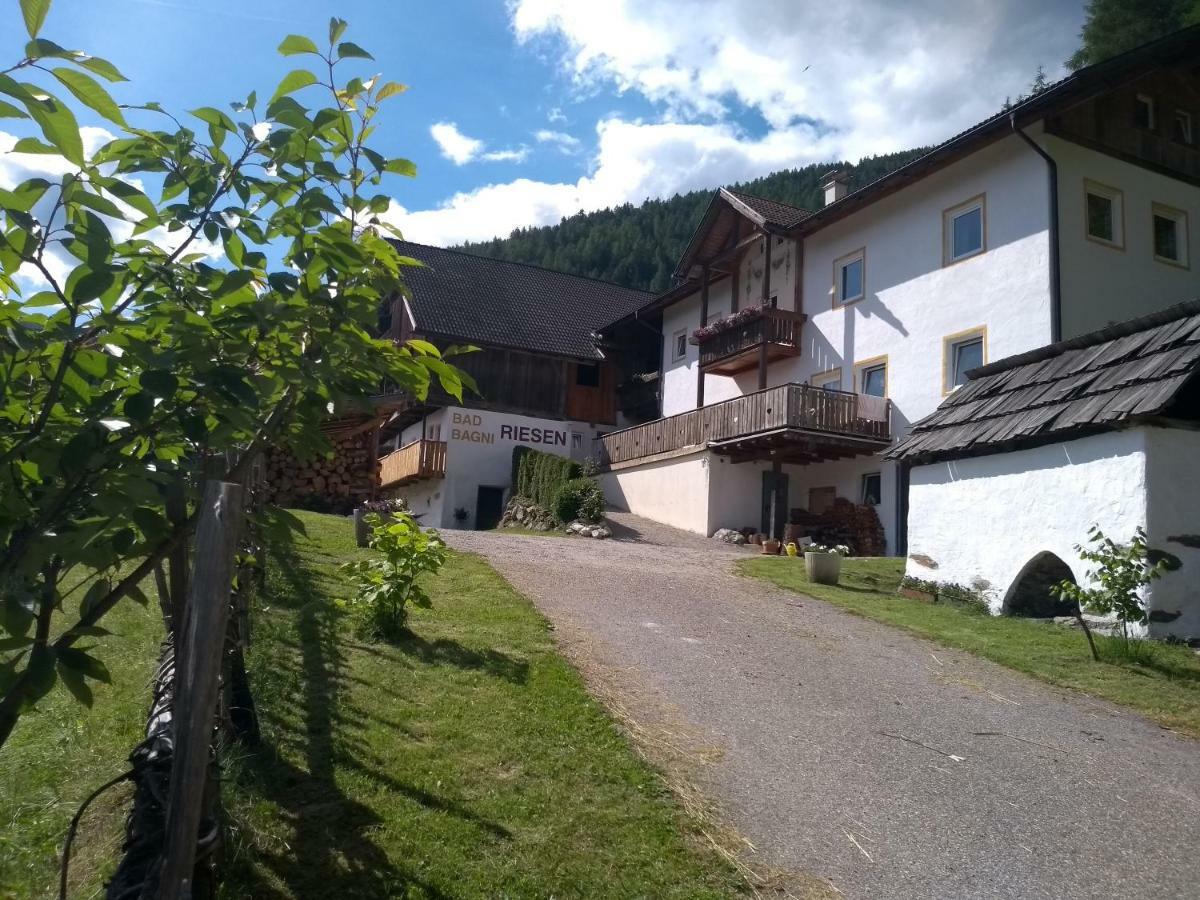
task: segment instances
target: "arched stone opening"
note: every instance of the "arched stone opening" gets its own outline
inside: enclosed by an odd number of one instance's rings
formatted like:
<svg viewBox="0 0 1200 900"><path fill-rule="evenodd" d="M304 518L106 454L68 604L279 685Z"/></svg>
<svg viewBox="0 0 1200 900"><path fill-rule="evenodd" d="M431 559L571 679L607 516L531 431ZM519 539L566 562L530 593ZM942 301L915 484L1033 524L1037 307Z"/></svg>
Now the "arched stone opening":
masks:
<svg viewBox="0 0 1200 900"><path fill-rule="evenodd" d="M1062 559L1049 551L1038 554L1024 566L1008 590L1002 609L1003 613L1007 615L1036 618L1045 618L1074 615L1076 611L1074 602L1060 600L1052 593L1051 588L1064 580L1076 582L1072 571Z"/></svg>

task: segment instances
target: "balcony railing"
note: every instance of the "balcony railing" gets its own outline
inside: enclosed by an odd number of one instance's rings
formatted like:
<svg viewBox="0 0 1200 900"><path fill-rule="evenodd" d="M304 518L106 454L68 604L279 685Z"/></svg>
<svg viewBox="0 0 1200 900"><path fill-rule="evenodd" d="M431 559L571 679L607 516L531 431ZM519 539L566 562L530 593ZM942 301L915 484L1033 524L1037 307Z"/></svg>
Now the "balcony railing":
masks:
<svg viewBox="0 0 1200 900"><path fill-rule="evenodd" d="M446 443L441 441L417 440L381 458L380 485L385 488L405 485L425 479L446 477Z"/></svg>
<svg viewBox="0 0 1200 900"><path fill-rule="evenodd" d="M765 350L768 362L787 356L794 356L800 354L802 326L807 317L802 313L768 307L752 318L697 341L700 352L700 365L704 371L716 374L731 374L753 368Z"/></svg>
<svg viewBox="0 0 1200 900"><path fill-rule="evenodd" d="M799 384L785 384L608 434L599 439L601 463L611 465L678 450L790 430L824 437L831 446L842 444L853 452L874 452L890 443L891 402L881 398Z"/></svg>

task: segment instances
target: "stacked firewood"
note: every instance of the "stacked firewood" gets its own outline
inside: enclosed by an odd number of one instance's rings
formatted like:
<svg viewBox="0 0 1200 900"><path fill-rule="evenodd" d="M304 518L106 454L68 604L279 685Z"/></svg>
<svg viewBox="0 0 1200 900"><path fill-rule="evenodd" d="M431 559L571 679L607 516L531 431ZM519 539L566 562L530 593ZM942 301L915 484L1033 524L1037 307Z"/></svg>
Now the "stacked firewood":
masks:
<svg viewBox="0 0 1200 900"><path fill-rule="evenodd" d="M379 479L379 463L375 456L375 442L373 429L332 440L333 452L330 456L317 456L299 459L286 448L273 448L267 456L266 475L270 499L274 504L335 512L348 512L363 501L371 498L377 491Z"/></svg>
<svg viewBox="0 0 1200 900"><path fill-rule="evenodd" d="M883 528L874 506L855 504L845 498L837 497L830 507L820 514L812 514L800 509L792 510L792 524L788 526L786 540L796 540L801 537L810 537L817 543L829 546L844 545L849 547L854 556L880 556L887 552Z"/></svg>

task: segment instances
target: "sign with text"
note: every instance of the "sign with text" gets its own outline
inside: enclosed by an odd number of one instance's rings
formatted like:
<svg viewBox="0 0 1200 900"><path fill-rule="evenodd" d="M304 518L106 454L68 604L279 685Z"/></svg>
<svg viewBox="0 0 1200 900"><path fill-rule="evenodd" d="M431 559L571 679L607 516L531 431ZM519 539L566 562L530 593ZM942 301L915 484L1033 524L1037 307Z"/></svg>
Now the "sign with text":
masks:
<svg viewBox="0 0 1200 900"><path fill-rule="evenodd" d="M561 447L565 449L568 445L567 432L564 428L523 424L511 421L492 421L496 419L507 420L514 417L487 416L483 414L457 410L452 412L450 438L455 441L491 445L498 441L549 447Z"/></svg>

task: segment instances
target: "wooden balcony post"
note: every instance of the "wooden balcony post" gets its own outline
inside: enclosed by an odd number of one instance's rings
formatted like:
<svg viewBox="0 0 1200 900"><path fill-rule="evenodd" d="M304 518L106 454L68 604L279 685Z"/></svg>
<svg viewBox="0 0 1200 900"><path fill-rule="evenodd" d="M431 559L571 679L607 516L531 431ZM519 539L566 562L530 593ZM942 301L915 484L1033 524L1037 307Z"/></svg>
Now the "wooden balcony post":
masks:
<svg viewBox="0 0 1200 900"><path fill-rule="evenodd" d="M704 265L702 272L700 324L702 328L707 325L709 298L709 281L710 271L708 265ZM704 403L705 374L702 366L698 360L697 371L697 395L696 408L702 408ZM698 356L700 352L698 347Z"/></svg>
<svg viewBox="0 0 1200 900"><path fill-rule="evenodd" d="M759 349L758 372L758 387L760 391L766 389L767 385L768 349L769 345L765 338L760 342Z"/></svg>
<svg viewBox="0 0 1200 900"><path fill-rule="evenodd" d="M765 307L770 300L771 265L772 260L773 236L768 232L764 232L765 248L765 257L764 272L762 282L762 302Z"/></svg>

